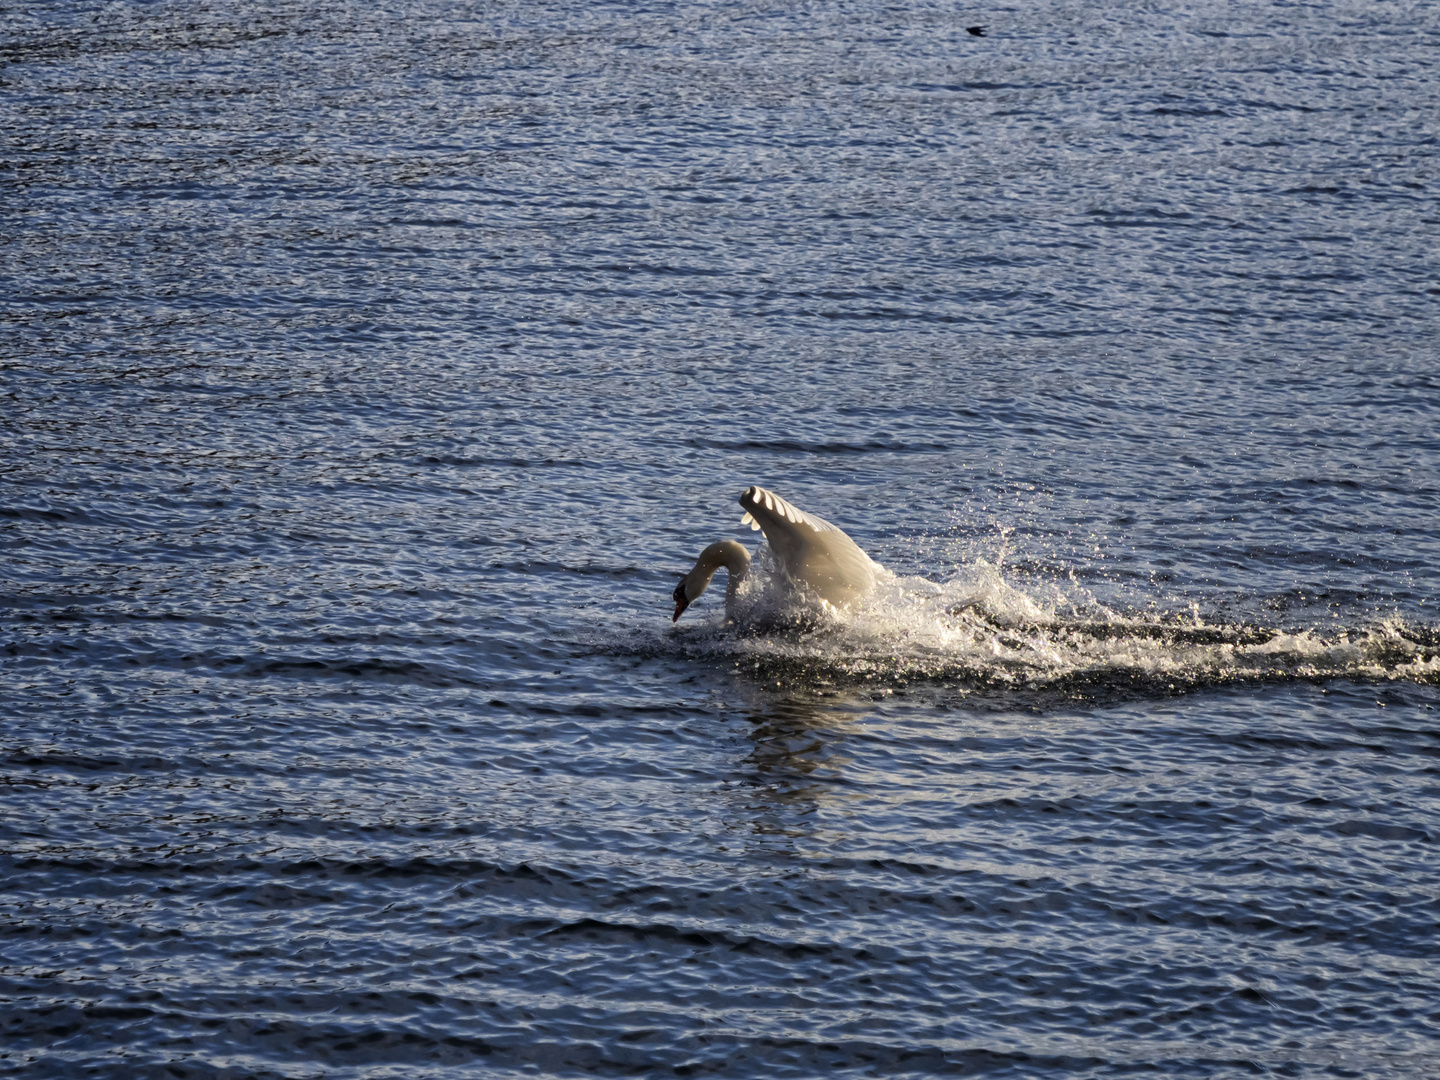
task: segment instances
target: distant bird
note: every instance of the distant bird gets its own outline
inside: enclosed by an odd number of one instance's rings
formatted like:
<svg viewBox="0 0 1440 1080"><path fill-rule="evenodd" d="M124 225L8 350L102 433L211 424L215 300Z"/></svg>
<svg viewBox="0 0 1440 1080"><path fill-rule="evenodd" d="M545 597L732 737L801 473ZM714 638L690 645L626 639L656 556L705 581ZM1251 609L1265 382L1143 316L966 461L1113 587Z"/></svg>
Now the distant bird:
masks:
<svg viewBox="0 0 1440 1080"><path fill-rule="evenodd" d="M847 607L870 592L875 586L877 566L842 530L821 518L808 514L766 489L752 485L738 499L747 512L741 522L763 532L788 591L822 600L837 608ZM750 556L744 546L733 540L725 540L709 545L674 590L675 609L672 621L676 621L692 601L702 595L720 568L728 570L726 608L729 618L735 615L737 589L750 571Z"/></svg>
<svg viewBox="0 0 1440 1080"><path fill-rule="evenodd" d="M987 26L973 26L965 28L970 35L978 37L985 37L987 33Z"/></svg>

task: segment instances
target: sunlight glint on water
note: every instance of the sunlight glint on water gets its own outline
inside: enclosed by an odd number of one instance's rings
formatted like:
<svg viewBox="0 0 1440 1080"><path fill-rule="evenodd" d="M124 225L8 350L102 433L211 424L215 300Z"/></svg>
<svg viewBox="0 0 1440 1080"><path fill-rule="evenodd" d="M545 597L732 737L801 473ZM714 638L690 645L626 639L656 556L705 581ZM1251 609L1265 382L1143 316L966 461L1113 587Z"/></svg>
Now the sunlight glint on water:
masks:
<svg viewBox="0 0 1440 1080"><path fill-rule="evenodd" d="M159 3L11 5L0 21L0 1075L46 1078L831 1077L1433 1077L1440 1074L1439 833L1440 459L1435 255L1439 10L1419 4L1132 5L1044 0L1009 11L847 0L814 4ZM891 573L869 606L834 619L775 609L758 574L742 620L726 626L719 588L671 624L676 579L717 538L755 544L735 499L756 483L839 525Z"/></svg>

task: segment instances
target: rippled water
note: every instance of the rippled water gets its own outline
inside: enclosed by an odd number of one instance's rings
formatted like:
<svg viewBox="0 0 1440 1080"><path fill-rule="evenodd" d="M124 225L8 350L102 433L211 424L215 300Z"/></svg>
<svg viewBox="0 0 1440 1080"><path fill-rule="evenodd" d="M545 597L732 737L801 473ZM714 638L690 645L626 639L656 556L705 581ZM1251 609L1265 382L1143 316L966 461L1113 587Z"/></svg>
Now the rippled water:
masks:
<svg viewBox="0 0 1440 1080"><path fill-rule="evenodd" d="M0 4L0 1034L0 1073L41 1077L832 1076L1434 1076L1440 1073L1440 353L1435 346L1440 14L1418 3L1108 5L1053 2L981 11L926 4L234 4ZM703 545L743 530L736 496L758 482L843 526L889 573L871 604L841 621L763 632L725 624L718 588L671 625L669 592Z"/></svg>

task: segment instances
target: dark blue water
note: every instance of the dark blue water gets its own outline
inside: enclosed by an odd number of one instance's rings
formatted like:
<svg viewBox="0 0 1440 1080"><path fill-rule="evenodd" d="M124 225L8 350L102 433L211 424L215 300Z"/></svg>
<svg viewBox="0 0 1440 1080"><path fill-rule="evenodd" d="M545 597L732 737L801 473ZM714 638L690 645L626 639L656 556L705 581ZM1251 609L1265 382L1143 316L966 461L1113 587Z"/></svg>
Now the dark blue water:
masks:
<svg viewBox="0 0 1440 1080"><path fill-rule="evenodd" d="M989 1076L1432 1077L1440 1073L1440 83L1440 11L1403 3L948 6L935 4L217 3L0 4L0 1075L47 1077ZM768 631L726 625L718 588L672 625L670 591L705 543L730 536L756 547L735 499L756 482L841 525L890 573L870 603L838 622Z"/></svg>

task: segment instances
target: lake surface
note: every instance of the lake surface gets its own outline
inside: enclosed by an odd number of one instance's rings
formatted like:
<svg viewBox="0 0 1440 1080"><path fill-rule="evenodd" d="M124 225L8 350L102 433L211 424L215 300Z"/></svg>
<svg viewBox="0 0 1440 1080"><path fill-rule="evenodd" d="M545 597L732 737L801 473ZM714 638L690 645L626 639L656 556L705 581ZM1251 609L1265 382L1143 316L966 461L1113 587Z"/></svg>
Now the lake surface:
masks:
<svg viewBox="0 0 1440 1080"><path fill-rule="evenodd" d="M1440 1059L1440 8L1421 4L1034 3L982 10L923 3L213 3L0 5L0 1076L53 1077L985 1076L1436 1077ZM888 571L871 602L844 617L772 630L727 622L718 587L672 624L670 592L706 543L728 537L758 548L736 499L760 483L842 527Z"/></svg>

